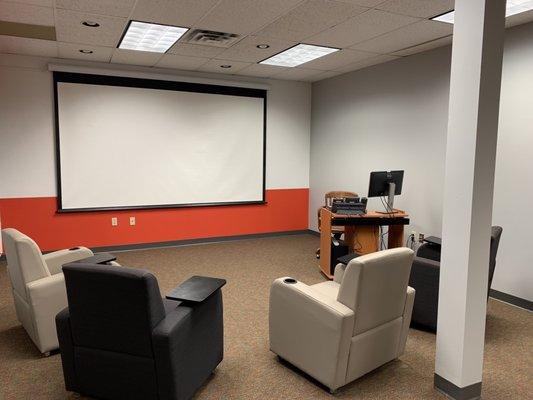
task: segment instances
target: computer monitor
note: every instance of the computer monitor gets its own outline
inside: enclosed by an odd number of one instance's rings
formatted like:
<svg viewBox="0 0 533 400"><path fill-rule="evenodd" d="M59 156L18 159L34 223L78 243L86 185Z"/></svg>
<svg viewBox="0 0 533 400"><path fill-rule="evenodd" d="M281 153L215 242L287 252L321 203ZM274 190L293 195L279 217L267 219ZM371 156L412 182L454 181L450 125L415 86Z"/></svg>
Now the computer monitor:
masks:
<svg viewBox="0 0 533 400"><path fill-rule="evenodd" d="M387 212L393 212L394 195L401 195L404 171L402 170L398 170L396 171L379 171L371 172L369 186L368 197L380 197L387 196Z"/></svg>

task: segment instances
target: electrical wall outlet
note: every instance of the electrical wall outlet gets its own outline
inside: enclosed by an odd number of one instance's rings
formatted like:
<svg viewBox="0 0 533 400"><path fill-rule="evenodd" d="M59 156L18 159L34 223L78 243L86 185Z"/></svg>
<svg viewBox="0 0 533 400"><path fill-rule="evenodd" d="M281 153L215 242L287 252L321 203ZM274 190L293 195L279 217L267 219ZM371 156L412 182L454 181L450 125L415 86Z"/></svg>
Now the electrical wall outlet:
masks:
<svg viewBox="0 0 533 400"><path fill-rule="evenodd" d="M113 217L112 216L111 221L112 226L118 226L118 219L117 217Z"/></svg>
<svg viewBox="0 0 533 400"><path fill-rule="evenodd" d="M130 226L134 226L136 223L136 218L133 216L132 215L129 219L129 222Z"/></svg>
<svg viewBox="0 0 533 400"><path fill-rule="evenodd" d="M424 241L425 235L423 233L419 233L418 238L419 243L422 243Z"/></svg>

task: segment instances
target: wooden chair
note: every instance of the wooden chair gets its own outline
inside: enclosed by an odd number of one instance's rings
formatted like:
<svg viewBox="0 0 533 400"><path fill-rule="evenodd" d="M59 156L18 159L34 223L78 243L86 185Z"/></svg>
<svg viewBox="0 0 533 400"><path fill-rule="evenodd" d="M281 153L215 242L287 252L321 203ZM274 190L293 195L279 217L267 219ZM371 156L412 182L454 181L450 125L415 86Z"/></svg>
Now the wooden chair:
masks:
<svg viewBox="0 0 533 400"><path fill-rule="evenodd" d="M324 205L327 207L331 207L334 199L340 199L350 197L358 197L357 193L346 191L330 191L325 194L325 198ZM332 233L344 233L344 227L332 227ZM320 211L322 207L318 208L318 230L321 231Z"/></svg>

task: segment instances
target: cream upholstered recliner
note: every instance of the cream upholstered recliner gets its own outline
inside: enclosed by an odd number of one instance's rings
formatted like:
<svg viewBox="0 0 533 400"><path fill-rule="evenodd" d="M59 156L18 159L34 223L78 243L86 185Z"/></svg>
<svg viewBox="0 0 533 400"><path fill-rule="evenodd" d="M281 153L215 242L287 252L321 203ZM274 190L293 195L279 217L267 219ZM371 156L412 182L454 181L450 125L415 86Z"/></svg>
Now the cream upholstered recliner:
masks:
<svg viewBox="0 0 533 400"><path fill-rule="evenodd" d="M43 255L38 246L32 239L15 229L10 228L2 230L2 238L6 254L8 274L11 282L14 301L17 317L41 353L48 354L59 347L56 330L55 319L56 315L67 306L67 298L62 268L64 264L92 256L94 252L84 247L79 247L57 251Z"/></svg>
<svg viewBox="0 0 533 400"><path fill-rule="evenodd" d="M332 392L378 367L400 356L404 350L410 322L415 292L408 284L414 252L407 248L395 248L355 258L346 266L339 264L335 270L334 280L310 286L290 278L281 278L274 281L270 293L269 325L270 329L270 349L281 358L294 365L328 387Z"/></svg>

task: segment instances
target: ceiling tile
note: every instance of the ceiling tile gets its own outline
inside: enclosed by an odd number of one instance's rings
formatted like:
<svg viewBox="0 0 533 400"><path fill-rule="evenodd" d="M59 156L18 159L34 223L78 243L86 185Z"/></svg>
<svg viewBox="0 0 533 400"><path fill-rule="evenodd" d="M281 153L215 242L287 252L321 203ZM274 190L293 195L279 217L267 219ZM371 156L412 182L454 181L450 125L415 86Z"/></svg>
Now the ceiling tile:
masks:
<svg viewBox="0 0 533 400"><path fill-rule="evenodd" d="M1 1L0 2L0 21L7 21L28 24L52 26L54 25L54 21L53 8L33 5Z"/></svg>
<svg viewBox="0 0 533 400"><path fill-rule="evenodd" d="M441 14L454 9L454 0L389 0L375 7L378 9L400 14L418 17L427 18Z"/></svg>
<svg viewBox="0 0 533 400"><path fill-rule="evenodd" d="M251 65L250 63L236 61L216 59L212 59L197 69L199 70L197 71L212 72L228 74L234 74ZM222 68L221 65L231 65L231 68Z"/></svg>
<svg viewBox="0 0 533 400"><path fill-rule="evenodd" d="M323 73L323 71L316 70L297 67L293 67L286 70L278 74L273 75L272 78L276 79L291 80L304 81L308 81L314 77L318 75Z"/></svg>
<svg viewBox="0 0 533 400"><path fill-rule="evenodd" d="M248 36L220 54L218 58L249 62L258 62L270 57L273 55L285 50L297 44L297 42L282 40L260 36ZM267 49L260 49L256 46L261 44L267 44L271 47Z"/></svg>
<svg viewBox="0 0 533 400"><path fill-rule="evenodd" d="M185 43L180 43L179 41L169 49L167 53L183 55L188 56L199 57L214 58L225 50L225 48L203 45L197 45Z"/></svg>
<svg viewBox="0 0 533 400"><path fill-rule="evenodd" d="M58 53L57 46L57 42L53 41L26 38L0 35L0 53L11 54L20 54L45 57L57 57Z"/></svg>
<svg viewBox="0 0 533 400"><path fill-rule="evenodd" d="M320 32L364 11L369 9L338 1L324 0L308 0L292 10L259 32L258 35L262 35L280 39L296 41L301 41L305 38Z"/></svg>
<svg viewBox="0 0 533 400"><path fill-rule="evenodd" d="M87 13L83 13L61 9L56 9L55 16L57 41L66 42L90 44L111 47L117 46L126 24L127 18L111 17ZM101 25L95 28L82 25L82 22L87 20L96 22Z"/></svg>
<svg viewBox="0 0 533 400"><path fill-rule="evenodd" d="M351 63L358 62L370 58L375 57L376 54L372 53L358 51L352 50L344 49L309 62L302 65L305 68L307 68L325 71L336 69Z"/></svg>
<svg viewBox="0 0 533 400"><path fill-rule="evenodd" d="M353 4L366 7L374 7L388 0L338 0L347 3Z"/></svg>
<svg viewBox="0 0 533 400"><path fill-rule="evenodd" d="M377 55L377 56L351 64L345 66L336 70L343 73L353 71L375 65L391 61L398 59L399 57L388 55Z"/></svg>
<svg viewBox="0 0 533 400"><path fill-rule="evenodd" d="M448 45L452 43L452 36L447 36L449 37L442 38L415 46L404 49L391 54L398 56L407 56L411 55L436 48L441 47Z"/></svg>
<svg viewBox="0 0 533 400"><path fill-rule="evenodd" d="M112 56L115 49L110 47L104 47L89 45L82 45L78 44L58 42L58 56L61 58L75 59L91 61L105 62L109 62ZM80 49L93 51L93 53L89 54L79 52Z"/></svg>
<svg viewBox="0 0 533 400"><path fill-rule="evenodd" d="M162 58L163 54L159 53L132 50L120 49L115 49L115 50L111 59L111 63L122 64L129 64L145 66L153 66Z"/></svg>
<svg viewBox="0 0 533 400"><path fill-rule="evenodd" d="M180 55L170 54L165 54L158 62L156 65L157 67L168 68L181 69L190 70L194 70L198 68L210 60L207 58L193 57Z"/></svg>
<svg viewBox="0 0 533 400"><path fill-rule="evenodd" d="M210 12L197 23L198 28L231 33L244 34L248 34L256 32L275 19L288 11L302 1L300 0L221 0Z"/></svg>
<svg viewBox="0 0 533 400"><path fill-rule="evenodd" d="M132 15L132 19L148 22L154 22L185 27L191 27L216 4L220 0L138 0L136 4Z"/></svg>
<svg viewBox="0 0 533 400"><path fill-rule="evenodd" d="M436 21L424 20L391 32L350 47L359 50L385 54L390 53L413 46L453 34L453 25Z"/></svg>
<svg viewBox="0 0 533 400"><path fill-rule="evenodd" d="M286 70L291 69L288 67L283 67L264 64L253 64L239 71L239 75L251 76L258 77L267 78Z"/></svg>
<svg viewBox="0 0 533 400"><path fill-rule="evenodd" d="M55 0L56 8L87 12L111 16L119 16L128 17L132 10L135 0L101 0L97 1L77 0Z"/></svg>
<svg viewBox="0 0 533 400"><path fill-rule="evenodd" d="M399 15L377 10L370 10L354 17L338 25L320 33L306 40L306 43L336 47L343 48L369 39L394 30L418 21L419 19L412 17Z"/></svg>

